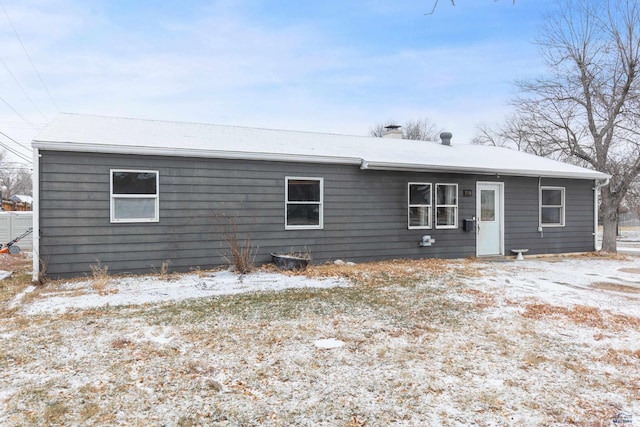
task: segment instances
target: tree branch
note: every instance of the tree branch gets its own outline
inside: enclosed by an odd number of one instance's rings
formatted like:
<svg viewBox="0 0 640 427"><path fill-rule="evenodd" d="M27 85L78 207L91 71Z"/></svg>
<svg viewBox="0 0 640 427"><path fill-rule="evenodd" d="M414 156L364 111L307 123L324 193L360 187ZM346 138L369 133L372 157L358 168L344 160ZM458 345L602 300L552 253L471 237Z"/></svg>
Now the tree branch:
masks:
<svg viewBox="0 0 640 427"><path fill-rule="evenodd" d="M427 13L424 14L426 15L432 15L434 14L439 2L439 0L434 0L434 3L431 12ZM450 0L452 5L455 6L455 0ZM515 4L515 0L512 0L512 4ZM498 0L494 0L494 2L500 1Z"/></svg>

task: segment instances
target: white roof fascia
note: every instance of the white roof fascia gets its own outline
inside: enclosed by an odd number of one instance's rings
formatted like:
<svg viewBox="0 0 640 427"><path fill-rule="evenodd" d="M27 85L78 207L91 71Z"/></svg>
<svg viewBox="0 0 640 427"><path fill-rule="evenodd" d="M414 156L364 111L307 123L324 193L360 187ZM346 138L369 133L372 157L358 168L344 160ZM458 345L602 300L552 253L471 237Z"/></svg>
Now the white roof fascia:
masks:
<svg viewBox="0 0 640 427"><path fill-rule="evenodd" d="M362 159L356 158L292 154L270 153L217 150L210 150L141 146L120 146L96 144L68 143L41 141L34 140L32 144L34 148L55 151L86 152L118 154L152 155L165 156L194 157L251 160L294 162L340 164L361 165Z"/></svg>
<svg viewBox="0 0 640 427"><path fill-rule="evenodd" d="M481 169L470 167L447 166L443 165L433 166L417 164L402 164L396 163L374 162L363 160L361 165L361 169L399 171L428 172L459 173L469 174L492 175L524 176L531 177L564 178L587 179L605 179L610 178L610 175L595 171L582 173L555 171L512 169L495 169L487 168Z"/></svg>

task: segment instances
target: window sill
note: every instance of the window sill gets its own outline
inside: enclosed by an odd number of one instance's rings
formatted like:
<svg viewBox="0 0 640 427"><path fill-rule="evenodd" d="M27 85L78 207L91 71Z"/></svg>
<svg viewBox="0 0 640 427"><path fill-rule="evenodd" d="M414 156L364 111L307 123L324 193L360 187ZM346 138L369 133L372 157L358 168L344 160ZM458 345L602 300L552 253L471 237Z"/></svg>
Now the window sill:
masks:
<svg viewBox="0 0 640 427"><path fill-rule="evenodd" d="M323 229L323 226L285 226L285 230L289 231L290 230L319 230Z"/></svg>
<svg viewBox="0 0 640 427"><path fill-rule="evenodd" d="M159 219L120 219L118 220L112 219L111 218L110 223L114 224L133 223L155 223L159 222Z"/></svg>

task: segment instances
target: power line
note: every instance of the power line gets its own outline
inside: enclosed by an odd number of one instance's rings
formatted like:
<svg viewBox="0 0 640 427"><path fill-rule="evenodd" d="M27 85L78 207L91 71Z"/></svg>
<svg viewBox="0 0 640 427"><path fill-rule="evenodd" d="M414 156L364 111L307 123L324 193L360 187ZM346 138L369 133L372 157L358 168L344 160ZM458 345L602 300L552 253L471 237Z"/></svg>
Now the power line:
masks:
<svg viewBox="0 0 640 427"><path fill-rule="evenodd" d="M1 131L0 130L0 135L2 135L8 139L22 148L24 148L28 150L29 151L31 151L31 147L28 146L23 144L12 138L5 133Z"/></svg>
<svg viewBox="0 0 640 427"><path fill-rule="evenodd" d="M13 142L22 148L26 149L27 151L31 152L32 148L29 144L30 143L26 143L20 142L8 136L6 133L0 132L0 134L4 135L5 137Z"/></svg>
<svg viewBox="0 0 640 427"><path fill-rule="evenodd" d="M24 156L14 150L13 150L7 145L1 142L0 143L0 147L4 148L6 150L10 153L18 157L26 162L29 160Z"/></svg>
<svg viewBox="0 0 640 427"><path fill-rule="evenodd" d="M26 162L32 161L29 159L24 155L16 151L6 144L0 142L0 147L4 148L6 150Z"/></svg>
<svg viewBox="0 0 640 427"><path fill-rule="evenodd" d="M0 95L0 100L24 121L30 125L33 128L37 130L37 126L30 121L21 114L12 106L1 96Z"/></svg>
<svg viewBox="0 0 640 427"><path fill-rule="evenodd" d="M5 144L1 142L0 143L0 147L4 148L6 150L16 156L25 161L25 162L30 161L30 159L14 150L12 148Z"/></svg>
<svg viewBox="0 0 640 427"><path fill-rule="evenodd" d="M37 76L49 97L51 101L56 108L59 113L60 109L55 101L46 85L43 80L39 72L31 58L15 27L8 14L2 2L0 2L0 6L2 9L13 30L15 35L33 68Z"/></svg>
<svg viewBox="0 0 640 427"><path fill-rule="evenodd" d="M25 96L30 102L32 106L36 109L45 120L47 120L47 118L37 106L33 100L27 93L15 76L11 71L5 62L1 57L0 61L6 70L12 78L16 84Z"/></svg>
<svg viewBox="0 0 640 427"><path fill-rule="evenodd" d="M20 153L14 149L7 145L1 142L0 141L0 146L21 159L27 162L31 163L32 159L31 159L25 155ZM0 131L0 135L1 135L20 146L22 145L15 140L4 133Z"/></svg>

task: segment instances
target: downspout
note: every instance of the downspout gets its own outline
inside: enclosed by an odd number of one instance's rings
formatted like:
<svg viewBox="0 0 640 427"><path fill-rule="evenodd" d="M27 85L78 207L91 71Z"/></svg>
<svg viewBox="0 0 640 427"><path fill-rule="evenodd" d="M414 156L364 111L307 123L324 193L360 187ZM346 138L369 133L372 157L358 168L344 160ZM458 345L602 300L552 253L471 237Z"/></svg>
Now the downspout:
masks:
<svg viewBox="0 0 640 427"><path fill-rule="evenodd" d="M542 223L542 212L541 214L542 206L542 198L541 185L541 181L542 177L540 175L538 178L538 211L539 209L538 219L539 219L537 231L540 233L540 238L544 238Z"/></svg>
<svg viewBox="0 0 640 427"><path fill-rule="evenodd" d="M40 276L40 256L39 239L40 235L39 224L39 186L40 182L39 165L39 160L40 156L39 149L34 147L33 152L33 160L32 183L33 190L32 217L33 236L32 240L33 248L33 268L32 279L34 283L38 283Z"/></svg>
<svg viewBox="0 0 640 427"><path fill-rule="evenodd" d="M599 193L599 189L609 184L611 178L606 178L598 185L598 179L594 180L595 185L593 189L594 191L594 234L593 232L594 238L594 250L598 250L598 221Z"/></svg>

